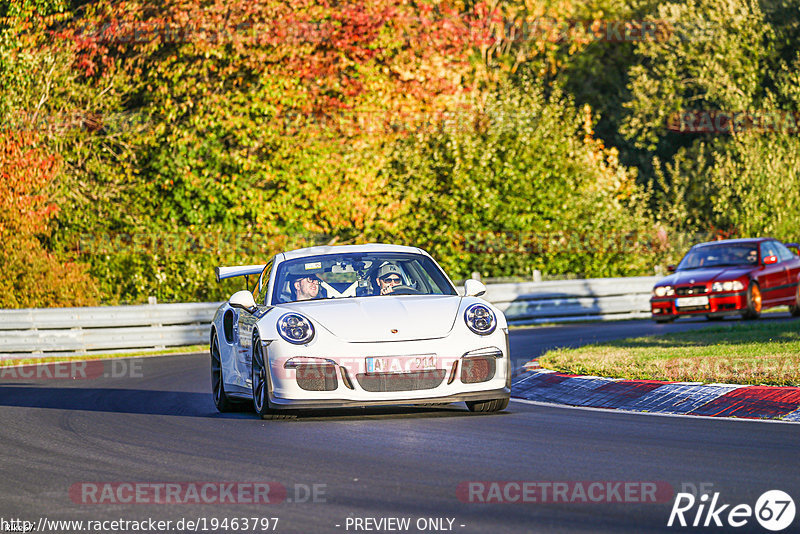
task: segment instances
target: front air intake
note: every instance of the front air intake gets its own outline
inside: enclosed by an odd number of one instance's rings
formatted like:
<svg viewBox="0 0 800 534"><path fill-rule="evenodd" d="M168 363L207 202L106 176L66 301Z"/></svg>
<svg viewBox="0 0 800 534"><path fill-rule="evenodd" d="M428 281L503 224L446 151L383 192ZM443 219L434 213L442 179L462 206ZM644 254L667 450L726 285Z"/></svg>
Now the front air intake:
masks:
<svg viewBox="0 0 800 534"><path fill-rule="evenodd" d="M422 371L403 373L357 374L356 378L360 386L365 390L369 392L394 392L432 389L438 386L443 382L446 372L444 369Z"/></svg>
<svg viewBox="0 0 800 534"><path fill-rule="evenodd" d="M299 387L304 390L309 391L335 391L338 387L337 373L335 365L327 363L322 364L312 363L297 364L296 371L296 380Z"/></svg>
<svg viewBox="0 0 800 534"><path fill-rule="evenodd" d="M494 377L496 370L496 359L493 357L470 357L462 359L461 368L461 379L462 383L478 383L490 380Z"/></svg>

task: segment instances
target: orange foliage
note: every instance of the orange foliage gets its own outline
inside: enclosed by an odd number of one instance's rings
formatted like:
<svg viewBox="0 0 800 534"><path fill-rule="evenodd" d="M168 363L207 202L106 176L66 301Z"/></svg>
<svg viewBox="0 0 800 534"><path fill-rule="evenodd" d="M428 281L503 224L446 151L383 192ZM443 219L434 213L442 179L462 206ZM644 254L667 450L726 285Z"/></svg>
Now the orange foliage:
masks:
<svg viewBox="0 0 800 534"><path fill-rule="evenodd" d="M57 212L57 208L54 204L47 202L46 197L42 192L50 183L57 170L57 162L54 156L45 154L37 145L36 135L31 133L9 131L0 136L0 235L4 238L11 234L34 235L45 233L47 223Z"/></svg>
<svg viewBox="0 0 800 534"><path fill-rule="evenodd" d="M0 242L0 264L3 272L0 278L0 306L13 308L27 307L71 306L93 304L96 300L96 289L84 266L69 262L65 263L43 248L39 238L48 235L48 222L57 212L56 206L47 199L46 191L52 184L59 165L56 159L37 144L37 137L34 133L6 131L0 134Z"/></svg>
<svg viewBox="0 0 800 534"><path fill-rule="evenodd" d="M78 57L76 64L88 76L102 76L113 71L112 58L128 59L125 68L131 72L146 73L156 53L169 64L172 52L181 57L194 56L203 62L215 79L239 85L263 77L286 79L306 97L301 100L295 97L290 105L304 112L326 114L336 110L385 109L420 111L437 95L450 95L453 102L470 93L464 77L471 68L468 61L488 22L483 4L464 14L444 3L434 8L421 2L420 6L400 0L342 1L272 0L218 0L202 3L197 0L167 0L157 4L133 1L93 7L77 16L68 29L57 32L58 37L71 39Z"/></svg>

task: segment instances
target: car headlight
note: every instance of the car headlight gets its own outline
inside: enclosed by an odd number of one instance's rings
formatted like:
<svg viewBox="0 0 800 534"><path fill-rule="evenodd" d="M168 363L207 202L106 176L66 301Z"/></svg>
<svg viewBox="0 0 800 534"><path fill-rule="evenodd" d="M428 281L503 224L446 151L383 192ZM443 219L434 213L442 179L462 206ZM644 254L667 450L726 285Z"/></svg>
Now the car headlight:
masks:
<svg viewBox="0 0 800 534"><path fill-rule="evenodd" d="M674 287L667 285L669 286L658 286L654 288L654 294L658 297L669 296L674 294Z"/></svg>
<svg viewBox="0 0 800 534"><path fill-rule="evenodd" d="M472 304L465 311L464 319L468 327L477 334L482 335L489 335L495 330L497 322L494 313L486 306L482 304Z"/></svg>
<svg viewBox="0 0 800 534"><path fill-rule="evenodd" d="M735 281L715 282L712 285L712 292L731 291L740 291L744 289L744 284L736 279Z"/></svg>
<svg viewBox="0 0 800 534"><path fill-rule="evenodd" d="M301 315L296 313L287 313L280 317L277 322L277 329L282 338L291 343L296 344L304 344L310 342L314 336L314 330L313 326L309 320Z"/></svg>

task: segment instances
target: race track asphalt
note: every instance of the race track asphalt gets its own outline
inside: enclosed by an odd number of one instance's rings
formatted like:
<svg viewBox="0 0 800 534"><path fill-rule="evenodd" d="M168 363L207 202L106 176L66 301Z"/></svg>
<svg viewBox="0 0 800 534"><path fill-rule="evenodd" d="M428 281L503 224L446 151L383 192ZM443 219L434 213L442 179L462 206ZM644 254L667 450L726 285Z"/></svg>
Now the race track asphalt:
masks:
<svg viewBox="0 0 800 534"><path fill-rule="evenodd" d="M800 503L800 464L797 460L800 425L640 415L512 403L505 412L495 415L473 415L460 405L443 408L396 408L330 411L289 421L262 421L252 413L220 414L215 411L210 394L207 354L128 359L127 368L86 380L3 378L0 382L0 438L3 443L0 518L32 521L47 520L205 520L208 532L244 531L210 527L212 518L279 517L276 532L452 532L477 533L560 532L716 532L717 528L679 529L666 527L676 492L702 485L722 503L754 505L764 491L780 488ZM287 490L287 499L267 504L124 503L117 496L99 504L86 503L81 491L90 484L117 489L122 482L145 486L165 483L272 483ZM483 482L483 488L507 488L509 499L520 498L513 485L491 485L488 481L538 483L541 489L556 481L586 488L593 482L654 483L670 492L657 503L602 502L588 503L571 494L565 503L472 503L464 489L469 482ZM644 321L517 329L512 332L512 353L517 360L538 356L550 346L638 335L648 332L701 327L706 323L654 324ZM375 521L392 517L410 519L409 529L375 530ZM444 518L440 529L417 529L417 520ZM745 529L722 528L739 532L764 531L752 517ZM317 499L307 498L307 488L317 487Z"/></svg>

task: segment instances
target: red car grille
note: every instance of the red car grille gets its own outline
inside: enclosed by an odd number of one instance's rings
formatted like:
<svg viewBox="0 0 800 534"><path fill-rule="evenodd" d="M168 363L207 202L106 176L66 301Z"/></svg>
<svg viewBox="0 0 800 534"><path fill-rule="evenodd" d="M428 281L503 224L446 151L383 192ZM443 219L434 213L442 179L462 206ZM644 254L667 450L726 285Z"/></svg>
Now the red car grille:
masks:
<svg viewBox="0 0 800 534"><path fill-rule="evenodd" d="M675 287L675 291L676 295L680 296L701 295L707 293L707 289L705 285L696 285L694 286Z"/></svg>

